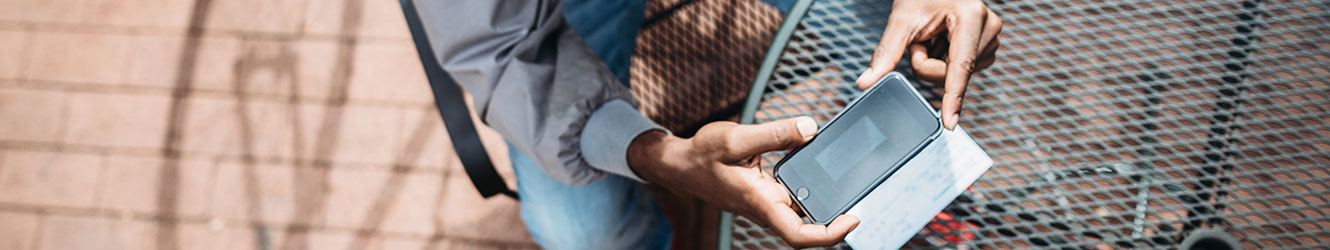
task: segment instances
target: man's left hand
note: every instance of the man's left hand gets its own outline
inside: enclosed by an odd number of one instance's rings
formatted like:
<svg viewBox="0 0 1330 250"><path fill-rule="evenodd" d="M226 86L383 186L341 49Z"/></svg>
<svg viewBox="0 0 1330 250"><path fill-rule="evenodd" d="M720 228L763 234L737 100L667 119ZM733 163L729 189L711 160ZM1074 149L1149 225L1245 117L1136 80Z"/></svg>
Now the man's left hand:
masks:
<svg viewBox="0 0 1330 250"><path fill-rule="evenodd" d="M859 88L866 89L892 70L908 48L911 54L911 64L917 77L934 82L944 82L945 89L941 111L944 126L948 129L954 129L959 119L960 110L967 83L971 74L992 64L995 60L995 53L999 46L998 36L1002 27L1002 20L980 0L896 0L886 28L872 58L869 69L860 75L856 82ZM945 53L945 60L930 58L928 48L923 44L935 39L945 39L950 44Z"/></svg>

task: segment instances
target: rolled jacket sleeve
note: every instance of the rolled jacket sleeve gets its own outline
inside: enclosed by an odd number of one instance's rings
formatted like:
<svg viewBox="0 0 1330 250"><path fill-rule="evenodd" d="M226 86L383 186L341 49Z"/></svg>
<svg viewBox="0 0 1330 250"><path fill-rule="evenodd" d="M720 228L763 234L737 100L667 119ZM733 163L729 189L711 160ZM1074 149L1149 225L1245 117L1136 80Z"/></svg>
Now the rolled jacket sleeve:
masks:
<svg viewBox="0 0 1330 250"><path fill-rule="evenodd" d="M583 185L612 173L641 181L626 164L627 145L639 134L660 127L643 116L633 108L636 104L628 88L622 85L579 36L564 21L561 2L514 0L510 1L416 1L426 32L444 70L450 73L473 98L475 111L486 123L533 160L547 175L573 185Z"/></svg>

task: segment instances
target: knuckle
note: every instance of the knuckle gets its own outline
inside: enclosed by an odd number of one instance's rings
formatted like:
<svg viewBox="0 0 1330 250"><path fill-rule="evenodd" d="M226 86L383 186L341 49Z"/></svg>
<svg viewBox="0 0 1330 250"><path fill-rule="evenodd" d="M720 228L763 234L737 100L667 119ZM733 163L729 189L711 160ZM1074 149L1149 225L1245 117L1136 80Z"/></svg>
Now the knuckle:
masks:
<svg viewBox="0 0 1330 250"><path fill-rule="evenodd" d="M972 56L962 57L957 59L957 61L952 62L948 62L954 69L967 74L973 72L975 64L976 59Z"/></svg>
<svg viewBox="0 0 1330 250"><path fill-rule="evenodd" d="M988 10L985 4L981 1L975 0L977 1L970 1L962 2L957 4L956 9L959 13L969 15L974 15L979 16L986 15Z"/></svg>
<svg viewBox="0 0 1330 250"><path fill-rule="evenodd" d="M967 59L962 62L959 66L963 72L968 74L969 73L974 72L975 68L975 64L973 59Z"/></svg>
<svg viewBox="0 0 1330 250"><path fill-rule="evenodd" d="M914 16L909 15L905 13L894 13L888 17L888 25L909 25L913 23Z"/></svg>
<svg viewBox="0 0 1330 250"><path fill-rule="evenodd" d="M994 29L996 29L1000 31L1003 26L1003 21L998 15L994 14L992 15L988 15L986 21L987 19L987 28Z"/></svg>
<svg viewBox="0 0 1330 250"><path fill-rule="evenodd" d="M719 148L719 150L727 153L731 153L735 152L739 149L739 145L737 143L742 141L741 134L733 131L732 131L724 136L720 137L718 145L722 145L722 148Z"/></svg>
<svg viewBox="0 0 1330 250"><path fill-rule="evenodd" d="M876 45L872 54L871 55L871 59L869 67L873 67L878 66L886 59L888 53L888 43L883 42Z"/></svg>
<svg viewBox="0 0 1330 250"><path fill-rule="evenodd" d="M921 27L925 26L928 20L928 17L923 17L917 14L907 13L903 13L899 14L893 14L888 17L888 26L886 31L889 33L894 31L900 33L915 33Z"/></svg>
<svg viewBox="0 0 1330 250"><path fill-rule="evenodd" d="M722 121L718 122L713 122L709 123L698 129L698 130L693 137L698 138L721 137L725 136L717 136L720 135L730 134L734 132L733 127L737 124L732 122L726 121Z"/></svg>
<svg viewBox="0 0 1330 250"><path fill-rule="evenodd" d="M952 100L961 101L964 97L964 89L949 89L945 91L944 96L944 100Z"/></svg>
<svg viewBox="0 0 1330 250"><path fill-rule="evenodd" d="M793 132L798 131L791 128L792 124L786 123L775 127L775 129L769 130L770 136L775 144L774 145L781 147L786 147L793 143L793 138L789 135Z"/></svg>

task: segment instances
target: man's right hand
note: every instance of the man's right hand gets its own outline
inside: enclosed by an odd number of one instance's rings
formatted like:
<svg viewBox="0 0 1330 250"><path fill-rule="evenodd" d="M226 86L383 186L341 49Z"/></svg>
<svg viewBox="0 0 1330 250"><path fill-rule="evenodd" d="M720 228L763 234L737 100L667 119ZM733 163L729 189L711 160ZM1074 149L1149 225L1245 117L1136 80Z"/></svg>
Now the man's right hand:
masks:
<svg viewBox="0 0 1330 250"><path fill-rule="evenodd" d="M731 122L714 122L702 127L693 138L679 138L657 131L643 133L634 139L628 150L628 164L640 177L674 192L695 197L720 208L743 216L772 229L794 247L826 246L838 243L859 223L857 218L847 215L839 216L827 226L805 224L792 207L793 203L787 190L773 178L760 170L760 156L767 152L792 149L810 140L817 131L816 123L810 117L799 117L755 125L742 125Z"/></svg>

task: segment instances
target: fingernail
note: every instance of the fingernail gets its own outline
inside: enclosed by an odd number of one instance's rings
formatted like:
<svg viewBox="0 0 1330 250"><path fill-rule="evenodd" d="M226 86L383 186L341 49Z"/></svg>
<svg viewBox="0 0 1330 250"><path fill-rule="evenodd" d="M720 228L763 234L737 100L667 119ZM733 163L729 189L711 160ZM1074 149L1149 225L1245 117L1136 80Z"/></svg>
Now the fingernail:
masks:
<svg viewBox="0 0 1330 250"><path fill-rule="evenodd" d="M817 132L817 125L815 121L810 117L799 117L796 122L797 127L801 135L806 138L811 137Z"/></svg>
<svg viewBox="0 0 1330 250"><path fill-rule="evenodd" d="M949 130L954 130L958 123L959 115L958 113L956 114L952 114L950 117L949 121L947 122L948 126L947 126Z"/></svg>
<svg viewBox="0 0 1330 250"><path fill-rule="evenodd" d="M867 80L865 78L874 70L870 68L862 73L861 74L857 79L856 82L863 82Z"/></svg>

